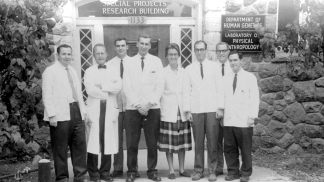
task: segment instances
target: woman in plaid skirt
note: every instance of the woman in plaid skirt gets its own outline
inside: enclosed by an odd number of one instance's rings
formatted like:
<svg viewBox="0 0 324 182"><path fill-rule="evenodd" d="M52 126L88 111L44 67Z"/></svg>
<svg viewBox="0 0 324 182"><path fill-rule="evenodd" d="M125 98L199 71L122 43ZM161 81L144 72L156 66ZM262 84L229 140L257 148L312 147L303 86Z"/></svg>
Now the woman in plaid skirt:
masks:
<svg viewBox="0 0 324 182"><path fill-rule="evenodd" d="M179 163L179 176L190 177L192 176L184 170L185 151L188 151L192 149L191 134L191 129L189 121L185 117L185 115L182 109L182 86L184 70L179 64L178 66L178 61L180 54L179 45L172 43L167 46L165 50L167 58L169 62L168 66L164 68L164 73L165 85L163 94L161 98L161 116L160 131L158 143L159 150L166 153L170 173L168 176L169 179L175 179L175 176L173 162L173 153L178 153Z"/></svg>

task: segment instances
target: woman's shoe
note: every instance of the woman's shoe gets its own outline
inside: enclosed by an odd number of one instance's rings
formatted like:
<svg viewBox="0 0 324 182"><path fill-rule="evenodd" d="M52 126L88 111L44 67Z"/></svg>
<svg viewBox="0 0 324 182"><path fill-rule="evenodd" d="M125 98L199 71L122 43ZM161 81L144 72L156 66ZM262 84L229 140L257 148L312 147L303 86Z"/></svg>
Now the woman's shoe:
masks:
<svg viewBox="0 0 324 182"><path fill-rule="evenodd" d="M175 175L176 174L172 173L168 175L168 179L175 179Z"/></svg>
<svg viewBox="0 0 324 182"><path fill-rule="evenodd" d="M179 175L185 177L189 177L190 179L191 175L185 171L182 173L180 171Z"/></svg>

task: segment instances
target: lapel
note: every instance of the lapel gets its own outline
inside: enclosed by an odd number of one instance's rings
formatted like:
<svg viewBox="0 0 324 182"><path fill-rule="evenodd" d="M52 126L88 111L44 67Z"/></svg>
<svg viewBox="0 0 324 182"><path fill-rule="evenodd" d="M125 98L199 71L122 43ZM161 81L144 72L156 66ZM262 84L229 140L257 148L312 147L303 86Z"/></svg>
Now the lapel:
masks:
<svg viewBox="0 0 324 182"><path fill-rule="evenodd" d="M176 85L177 91L180 91L182 88L183 78L184 70L181 66L178 70L178 71L176 79Z"/></svg>
<svg viewBox="0 0 324 182"><path fill-rule="evenodd" d="M135 58L134 62L135 66L135 68L136 66L138 70L140 73L141 76L143 71L144 72L146 66L145 64L144 69L142 72L141 63L141 56L140 55L136 55Z"/></svg>
<svg viewBox="0 0 324 182"><path fill-rule="evenodd" d="M207 81L207 75L209 74L208 71L207 67L209 66L207 61L209 60L206 59L204 60L202 66L203 64L203 71L204 77L202 78L202 82L201 87L203 88L205 85ZM200 64L199 67L200 69Z"/></svg>

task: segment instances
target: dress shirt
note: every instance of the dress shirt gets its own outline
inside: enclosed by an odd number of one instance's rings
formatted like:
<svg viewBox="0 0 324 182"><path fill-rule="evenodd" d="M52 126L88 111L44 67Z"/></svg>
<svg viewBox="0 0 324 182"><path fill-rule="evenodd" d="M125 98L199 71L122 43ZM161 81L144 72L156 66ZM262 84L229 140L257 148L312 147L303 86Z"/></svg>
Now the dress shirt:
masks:
<svg viewBox="0 0 324 182"><path fill-rule="evenodd" d="M200 62L195 62L190 65L186 67L185 72L184 78L183 93L183 105L184 111L189 111L192 113L200 113L215 112L219 109L224 108L223 94L224 90L223 85L223 80L220 73L221 71L215 62L205 59L202 63L203 68L204 72L204 78L201 78L200 66Z"/></svg>
<svg viewBox="0 0 324 182"><path fill-rule="evenodd" d="M133 57L132 56L126 65L125 64L123 83L123 90L127 100L126 103L126 109L132 110L136 110L136 105L139 104L151 103L153 106L150 108L155 109L160 108L160 99L162 95L164 87L163 71L163 67L162 62L159 58L150 54L145 55L144 64L144 68L142 71L141 64L141 56L138 54Z"/></svg>
<svg viewBox="0 0 324 182"><path fill-rule="evenodd" d="M68 71L70 72L72 80L73 80L73 85L76 90L76 80L71 72L71 68L72 68L69 64L68 68L69 70L67 71L65 66L64 66L59 62L58 61L59 65L58 63L59 66L58 67L66 72L65 73L63 76L64 77L62 81L68 81L68 82L70 86L68 75ZM69 88L66 88L66 92L69 102L69 103L76 102L76 101L73 97L73 92L71 87L67 87Z"/></svg>
<svg viewBox="0 0 324 182"><path fill-rule="evenodd" d="M231 73L232 71L231 66L230 68L229 60L227 60L224 64L224 77L227 73ZM217 66L218 66L220 70L219 69L219 73L222 77L222 66L223 62L222 64L219 60L216 60Z"/></svg>
<svg viewBox="0 0 324 182"><path fill-rule="evenodd" d="M126 108L126 98L124 92L123 94L123 90L121 90L117 95L117 102L120 112L125 112ZM114 68L115 66L117 73L118 71L118 75L120 75L120 67L121 59L117 56L116 56L107 62L109 63L107 64L111 64ZM126 55L122 60L123 60L124 74L125 72L125 66L130 59L132 58Z"/></svg>
<svg viewBox="0 0 324 182"><path fill-rule="evenodd" d="M233 81L236 74L232 71L231 73L224 76L225 94L225 100L224 121L224 126L243 127L248 127L248 118L257 118L259 109L259 91L256 77L251 73L241 69L237 74L237 83L235 93L233 93Z"/></svg>

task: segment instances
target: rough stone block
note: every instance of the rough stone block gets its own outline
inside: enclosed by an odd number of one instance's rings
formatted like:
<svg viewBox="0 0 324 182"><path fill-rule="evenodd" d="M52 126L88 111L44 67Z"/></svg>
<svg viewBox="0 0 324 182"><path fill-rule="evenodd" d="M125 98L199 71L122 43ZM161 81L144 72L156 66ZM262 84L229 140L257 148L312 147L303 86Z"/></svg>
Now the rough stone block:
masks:
<svg viewBox="0 0 324 182"><path fill-rule="evenodd" d="M252 62L252 58L251 57L251 62L249 66L249 69L246 71L253 72L257 72L258 70L258 68L259 64L255 63Z"/></svg>
<svg viewBox="0 0 324 182"><path fill-rule="evenodd" d="M317 80L315 82L316 87L324 87L324 78L321 78Z"/></svg>
<svg viewBox="0 0 324 182"><path fill-rule="evenodd" d="M287 133L279 140L278 145L282 148L286 148L288 147L295 142L295 140L294 136L288 133Z"/></svg>
<svg viewBox="0 0 324 182"><path fill-rule="evenodd" d="M295 96L295 95L292 90L289 90L284 97L285 100L288 105L294 103L296 101Z"/></svg>
<svg viewBox="0 0 324 182"><path fill-rule="evenodd" d="M272 119L279 121L283 123L285 123L286 122L288 118L287 117L283 112L279 111L274 111L273 116L272 114Z"/></svg>
<svg viewBox="0 0 324 182"><path fill-rule="evenodd" d="M307 114L306 121L307 124L318 125L323 125L324 123L324 116L319 113L309 113L311 114Z"/></svg>
<svg viewBox="0 0 324 182"><path fill-rule="evenodd" d="M281 76L277 75L276 76L268 78L262 79L260 82L260 86L263 92L267 93L274 92L282 91L284 87L283 82L283 78Z"/></svg>
<svg viewBox="0 0 324 182"><path fill-rule="evenodd" d="M284 148L283 150L282 148L278 146L275 146L271 148L261 148L258 150L262 150L268 154L276 154L284 152Z"/></svg>
<svg viewBox="0 0 324 182"><path fill-rule="evenodd" d="M299 102L304 102L315 101L315 84L311 81L306 81L304 82L295 82L293 85L293 91L296 97L296 100Z"/></svg>
<svg viewBox="0 0 324 182"><path fill-rule="evenodd" d="M258 0L244 0L244 6L248 6L252 4Z"/></svg>
<svg viewBox="0 0 324 182"><path fill-rule="evenodd" d="M277 3L278 5L277 0L270 0L268 6L268 13L271 14L277 14Z"/></svg>
<svg viewBox="0 0 324 182"><path fill-rule="evenodd" d="M268 115L272 115L273 114L275 110L274 107L270 106L268 108L268 112L267 113Z"/></svg>
<svg viewBox="0 0 324 182"><path fill-rule="evenodd" d="M271 105L273 105L273 104L275 100L279 100L284 98L284 92L278 92L276 93L272 93L264 94L261 96L261 100Z"/></svg>
<svg viewBox="0 0 324 182"><path fill-rule="evenodd" d="M283 91L289 91L291 89L294 82L288 78L285 78L284 81L284 87Z"/></svg>
<svg viewBox="0 0 324 182"><path fill-rule="evenodd" d="M250 6L246 7L244 7L237 11L235 14L239 14L250 15L258 15L259 13L254 7Z"/></svg>
<svg viewBox="0 0 324 182"><path fill-rule="evenodd" d="M299 142L299 145L304 148L307 149L311 147L312 142L310 138L306 136L302 136Z"/></svg>
<svg viewBox="0 0 324 182"><path fill-rule="evenodd" d="M259 63L263 61L263 57L261 53L255 53L257 54L252 54L251 56L252 62L257 63Z"/></svg>
<svg viewBox="0 0 324 182"><path fill-rule="evenodd" d="M303 149L297 144L292 144L288 149L289 154L296 154L304 152L303 151Z"/></svg>
<svg viewBox="0 0 324 182"><path fill-rule="evenodd" d="M260 14L264 14L266 12L267 8L267 4L268 4L267 0L261 0L257 1L257 2L253 4L253 6L259 13Z"/></svg>
<svg viewBox="0 0 324 182"><path fill-rule="evenodd" d="M323 104L319 102L306 102L302 103L302 104L304 108L307 113L315 113L319 112Z"/></svg>
<svg viewBox="0 0 324 182"><path fill-rule="evenodd" d="M324 103L324 88L317 87L315 90L315 98L319 101L323 103Z"/></svg>
<svg viewBox="0 0 324 182"><path fill-rule="evenodd" d="M323 134L323 130L322 130L321 126L315 125L313 125L301 123L297 125L296 125L294 129L294 133L293 134L296 140L296 141L300 141L300 139L304 136L308 136L310 138L321 138Z"/></svg>
<svg viewBox="0 0 324 182"><path fill-rule="evenodd" d="M283 112L284 112L292 123L296 125L297 124L306 121L306 112L302 106L302 105L296 102L286 107Z"/></svg>
<svg viewBox="0 0 324 182"><path fill-rule="evenodd" d="M261 124L257 124L253 129L253 135L256 136L266 136L268 135L268 131L267 127Z"/></svg>
<svg viewBox="0 0 324 182"><path fill-rule="evenodd" d="M286 100L275 100L273 104L273 106L275 110L280 111L284 110L286 108L287 104L285 101Z"/></svg>
<svg viewBox="0 0 324 182"><path fill-rule="evenodd" d="M314 148L318 154L322 154L324 151L324 139L320 138L314 138L316 139L312 139L312 148Z"/></svg>
<svg viewBox="0 0 324 182"><path fill-rule="evenodd" d="M277 145L278 144L278 140L276 138L268 136L261 136L260 138L259 136L260 146L260 147L265 148L271 148Z"/></svg>
<svg viewBox="0 0 324 182"><path fill-rule="evenodd" d="M267 126L267 127L269 131L269 135L275 137L277 139L278 139L282 138L285 134L286 132L287 134L286 128L284 124L278 121L272 120Z"/></svg>
<svg viewBox="0 0 324 182"><path fill-rule="evenodd" d="M294 130L294 126L295 127L292 123L293 122L288 121L285 123L286 129L290 134L293 134Z"/></svg>
<svg viewBox="0 0 324 182"><path fill-rule="evenodd" d="M277 71L277 65L273 64L263 63L264 64L259 64L258 71L258 72L260 76L260 78L266 78L275 76Z"/></svg>
<svg viewBox="0 0 324 182"><path fill-rule="evenodd" d="M269 105L267 103L260 101L259 106L259 114L258 115L259 117L267 113L267 112Z"/></svg>
<svg viewBox="0 0 324 182"><path fill-rule="evenodd" d="M231 13L236 12L241 9L241 8L243 4L242 0L226 0L226 11L233 12Z"/></svg>
<svg viewBox="0 0 324 182"><path fill-rule="evenodd" d="M277 64L277 74L284 78L287 78L287 65L285 64Z"/></svg>
<svg viewBox="0 0 324 182"><path fill-rule="evenodd" d="M268 123L271 121L271 117L268 115L266 114L258 118L256 118L256 123L259 123L265 126L269 124Z"/></svg>

